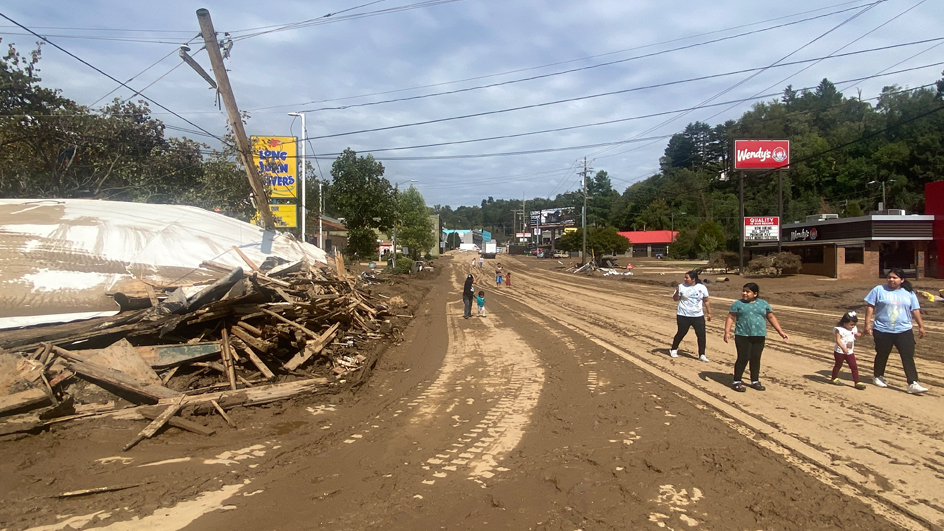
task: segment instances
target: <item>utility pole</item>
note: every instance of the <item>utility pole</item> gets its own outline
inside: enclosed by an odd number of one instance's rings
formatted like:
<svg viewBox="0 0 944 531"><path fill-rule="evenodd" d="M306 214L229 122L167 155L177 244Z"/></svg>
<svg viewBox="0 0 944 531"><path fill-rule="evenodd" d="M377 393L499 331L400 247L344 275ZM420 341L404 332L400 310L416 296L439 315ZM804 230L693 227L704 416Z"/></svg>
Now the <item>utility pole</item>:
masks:
<svg viewBox="0 0 944 531"><path fill-rule="evenodd" d="M744 219L745 215L744 196L744 187L745 173L742 169L739 174L739 212L740 216L738 221L740 226L739 235L739 274L743 279L744 273L744 246L745 230Z"/></svg>
<svg viewBox="0 0 944 531"><path fill-rule="evenodd" d="M236 142L238 155L246 170L250 185L256 198L256 206L264 225L265 230L271 231L275 229L275 224L269 204L269 199L251 155L251 147L248 140L225 67L223 63L223 59L210 15L209 10L201 8L196 12L201 31L216 80L220 96L226 109Z"/></svg>
<svg viewBox="0 0 944 531"><path fill-rule="evenodd" d="M581 172L584 201L582 216L582 230L583 240L581 265L586 264L587 246L587 228L586 224L587 200L587 190L586 181L590 169L587 166L587 161L585 156L584 159L584 170Z"/></svg>

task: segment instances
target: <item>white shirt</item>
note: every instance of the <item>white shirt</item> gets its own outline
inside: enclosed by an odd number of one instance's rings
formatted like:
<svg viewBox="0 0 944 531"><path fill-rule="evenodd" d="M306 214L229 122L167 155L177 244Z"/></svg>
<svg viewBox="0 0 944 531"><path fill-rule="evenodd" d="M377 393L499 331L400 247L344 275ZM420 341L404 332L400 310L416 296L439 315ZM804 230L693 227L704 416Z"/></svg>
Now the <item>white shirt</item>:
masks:
<svg viewBox="0 0 944 531"><path fill-rule="evenodd" d="M855 335L858 331L857 326L850 330L842 326L834 326L834 332L838 332L840 335L840 341L844 343L849 354L853 354L853 350L855 339ZM842 350L838 344L836 344L834 350L835 353L843 354Z"/></svg>
<svg viewBox="0 0 944 531"><path fill-rule="evenodd" d="M677 314L682 316L691 317L699 317L704 315L703 310L703 301L708 298L709 294L707 288L702 284L697 283L691 287L681 283L678 287L679 297Z"/></svg>

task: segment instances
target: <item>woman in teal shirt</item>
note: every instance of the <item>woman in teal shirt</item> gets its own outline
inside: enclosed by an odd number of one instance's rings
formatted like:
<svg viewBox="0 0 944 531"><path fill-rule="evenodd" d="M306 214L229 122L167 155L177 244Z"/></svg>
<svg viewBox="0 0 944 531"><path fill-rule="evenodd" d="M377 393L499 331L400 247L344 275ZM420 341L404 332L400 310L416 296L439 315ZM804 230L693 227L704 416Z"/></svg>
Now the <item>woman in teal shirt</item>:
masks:
<svg viewBox="0 0 944 531"><path fill-rule="evenodd" d="M783 331L768 302L758 298L760 289L756 283L747 283L742 288L742 299L734 302L730 308L724 327L724 341L728 344L733 324L737 357L734 369L734 381L732 386L735 391L742 392L746 390L741 378L746 367L750 364L751 388L762 392L766 388L759 382L760 363L767 332L766 325L768 321L785 341L789 337Z"/></svg>

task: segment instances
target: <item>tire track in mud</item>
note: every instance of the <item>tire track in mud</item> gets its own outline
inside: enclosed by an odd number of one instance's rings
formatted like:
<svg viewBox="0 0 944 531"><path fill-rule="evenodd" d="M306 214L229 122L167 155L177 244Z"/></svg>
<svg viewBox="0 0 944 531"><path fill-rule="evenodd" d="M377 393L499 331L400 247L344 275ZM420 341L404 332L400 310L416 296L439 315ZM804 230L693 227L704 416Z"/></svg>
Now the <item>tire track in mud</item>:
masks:
<svg viewBox="0 0 944 531"><path fill-rule="evenodd" d="M766 394L736 394L728 388L734 348L719 341L728 302L717 297L713 312L716 319L708 323L709 359L720 361L706 364L691 358L668 359L667 348L675 329L675 308L669 288L601 281L565 273L531 270L517 259L506 258L516 275L516 286L502 294L524 305L547 320L559 323L711 405L720 420L762 445L770 446L797 466L826 483L870 504L879 514L904 527L916 530L944 526L944 495L938 487L944 479L944 447L938 415L943 400L934 392L918 397L870 386L866 392L825 384L832 364L830 343L822 331L831 327L833 315L805 308L775 307L779 318L801 325L790 329L791 342L768 341L762 376L769 384ZM941 381L942 364L935 360L919 360L923 381ZM681 347L693 347L694 339L690 333ZM870 368L860 368L864 381L869 381ZM890 359L889 374L897 370ZM936 327L926 326L934 336Z"/></svg>

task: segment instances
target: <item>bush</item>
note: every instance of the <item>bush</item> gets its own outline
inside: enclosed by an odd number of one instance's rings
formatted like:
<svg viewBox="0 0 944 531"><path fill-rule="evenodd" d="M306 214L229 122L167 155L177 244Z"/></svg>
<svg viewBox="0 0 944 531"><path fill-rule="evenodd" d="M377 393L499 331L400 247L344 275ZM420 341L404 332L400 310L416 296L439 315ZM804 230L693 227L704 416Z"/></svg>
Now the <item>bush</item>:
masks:
<svg viewBox="0 0 944 531"><path fill-rule="evenodd" d="M799 256L789 252L782 252L760 256L750 261L745 268L746 274L767 274L781 276L785 270L791 273L798 273L802 267L802 263Z"/></svg>
<svg viewBox="0 0 944 531"><path fill-rule="evenodd" d="M727 251L714 253L710 257L707 267L711 269L722 270L726 273L732 270L736 270L740 266L740 262L738 253Z"/></svg>
<svg viewBox="0 0 944 531"><path fill-rule="evenodd" d="M410 258L398 255L396 262L396 267L390 266L386 267L384 270L385 273L396 274L410 274L413 262Z"/></svg>

